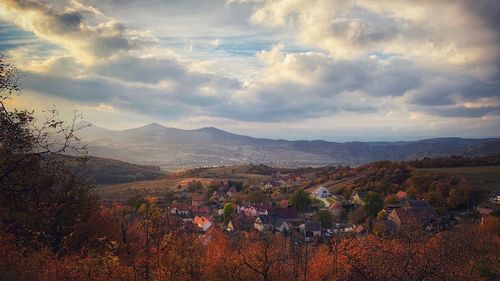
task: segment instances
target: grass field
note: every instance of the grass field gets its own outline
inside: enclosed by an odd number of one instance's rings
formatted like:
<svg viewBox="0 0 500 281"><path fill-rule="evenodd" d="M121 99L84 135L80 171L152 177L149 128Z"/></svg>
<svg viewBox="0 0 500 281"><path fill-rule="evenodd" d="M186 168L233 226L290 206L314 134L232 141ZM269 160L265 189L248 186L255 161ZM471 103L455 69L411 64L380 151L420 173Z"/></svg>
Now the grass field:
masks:
<svg viewBox="0 0 500 281"><path fill-rule="evenodd" d="M476 190L486 192L500 190L500 166L478 166L476 167L465 167L443 168L438 168L418 169L421 171L427 173L449 174L454 175L462 176L468 179L471 183L472 187Z"/></svg>

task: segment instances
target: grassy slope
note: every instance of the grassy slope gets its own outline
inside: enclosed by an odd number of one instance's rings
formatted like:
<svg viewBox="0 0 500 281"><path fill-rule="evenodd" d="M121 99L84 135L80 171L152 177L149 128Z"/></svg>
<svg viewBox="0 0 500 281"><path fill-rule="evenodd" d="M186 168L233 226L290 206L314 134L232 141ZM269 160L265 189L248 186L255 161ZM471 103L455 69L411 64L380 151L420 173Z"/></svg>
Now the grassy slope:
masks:
<svg viewBox="0 0 500 281"><path fill-rule="evenodd" d="M479 191L483 192L487 192L496 190L500 190L500 166L478 166L476 167L465 167L443 168L433 168L419 169L420 171L429 173L451 174L465 177L470 181L473 188Z"/></svg>

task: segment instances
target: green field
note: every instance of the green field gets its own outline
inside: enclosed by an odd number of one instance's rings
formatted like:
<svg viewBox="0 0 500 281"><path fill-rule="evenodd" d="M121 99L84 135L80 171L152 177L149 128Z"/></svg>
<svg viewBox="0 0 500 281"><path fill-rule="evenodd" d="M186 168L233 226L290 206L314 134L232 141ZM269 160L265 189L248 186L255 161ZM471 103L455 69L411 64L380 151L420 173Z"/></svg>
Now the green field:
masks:
<svg viewBox="0 0 500 281"><path fill-rule="evenodd" d="M500 166L478 166L476 167L465 167L443 168L434 168L418 169L421 171L427 173L449 174L454 175L462 176L468 179L475 190L486 192L500 190Z"/></svg>

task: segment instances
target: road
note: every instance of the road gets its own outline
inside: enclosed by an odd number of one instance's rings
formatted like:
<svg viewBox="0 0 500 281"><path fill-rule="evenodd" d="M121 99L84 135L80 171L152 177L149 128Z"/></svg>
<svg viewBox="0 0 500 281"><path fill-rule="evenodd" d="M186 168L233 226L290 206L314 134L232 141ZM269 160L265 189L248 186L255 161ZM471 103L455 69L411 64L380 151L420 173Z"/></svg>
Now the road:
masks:
<svg viewBox="0 0 500 281"><path fill-rule="evenodd" d="M325 206L325 208L329 208L331 204L330 203L327 199L328 198L324 198L314 197L317 199L323 202Z"/></svg>

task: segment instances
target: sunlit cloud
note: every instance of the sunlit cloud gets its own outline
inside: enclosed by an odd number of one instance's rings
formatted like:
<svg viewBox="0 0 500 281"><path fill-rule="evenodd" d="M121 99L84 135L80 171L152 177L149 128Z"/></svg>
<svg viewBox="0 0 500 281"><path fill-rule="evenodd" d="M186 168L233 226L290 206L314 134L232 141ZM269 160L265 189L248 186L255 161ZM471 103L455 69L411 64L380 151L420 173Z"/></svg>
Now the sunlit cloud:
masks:
<svg viewBox="0 0 500 281"><path fill-rule="evenodd" d="M489 136L499 128L500 104L500 22L497 17L500 7L498 1L374 1L286 0L264 1L142 1L140 5L131 1L55 0L5 0L0 3L1 49L27 76L22 82L26 95L18 105L30 108L54 104L80 108L90 121L105 127L124 128L155 121L186 128L217 126L240 133L261 136L298 138L369 139L382 137L459 135L468 136Z"/></svg>

